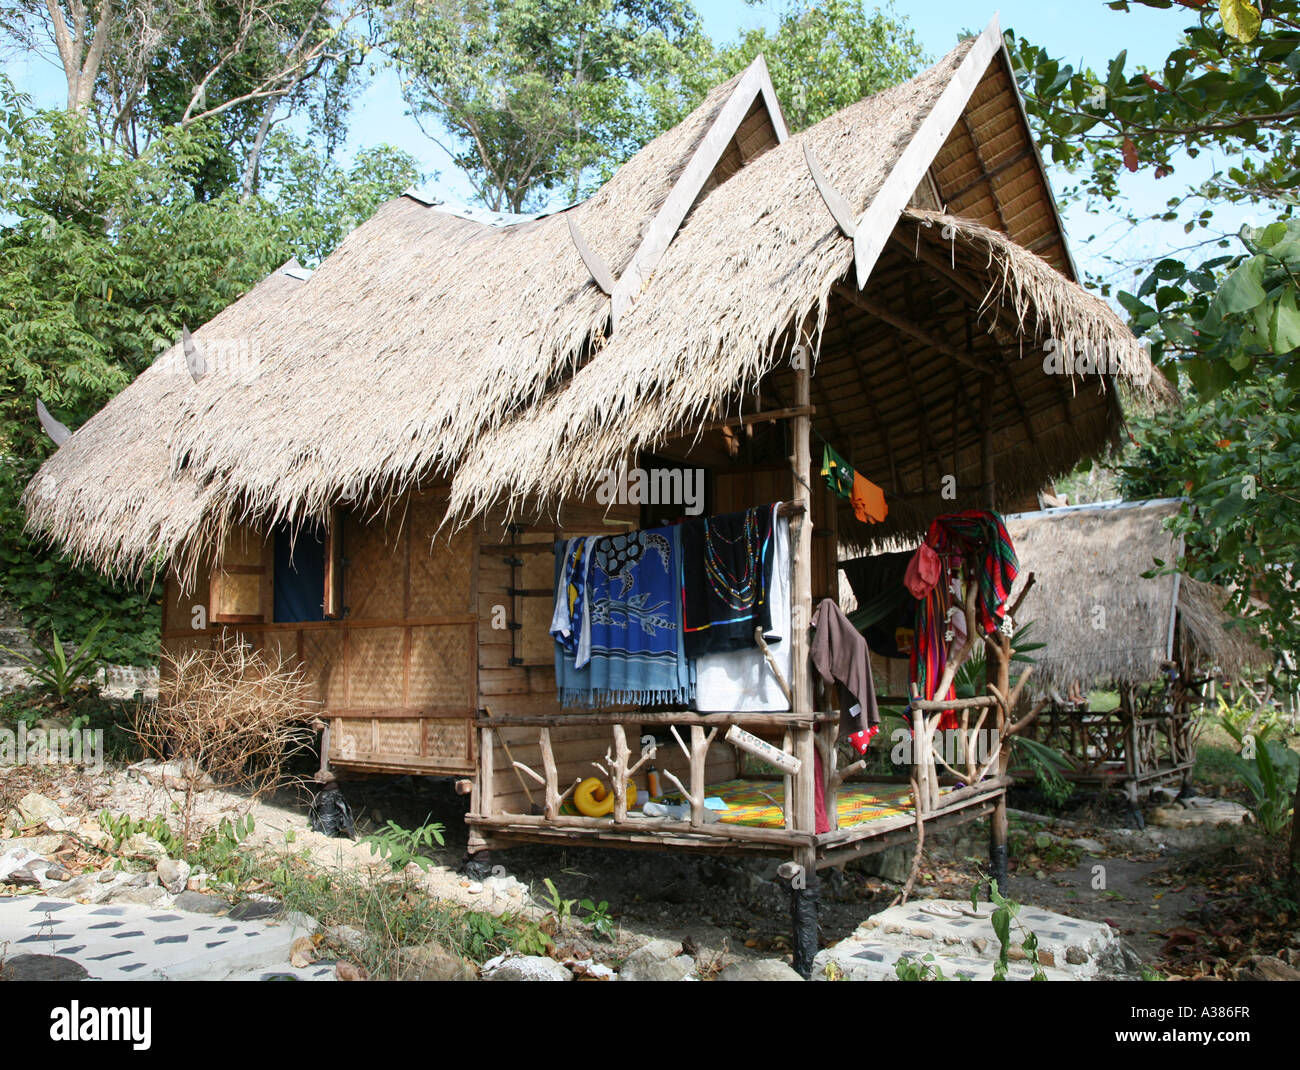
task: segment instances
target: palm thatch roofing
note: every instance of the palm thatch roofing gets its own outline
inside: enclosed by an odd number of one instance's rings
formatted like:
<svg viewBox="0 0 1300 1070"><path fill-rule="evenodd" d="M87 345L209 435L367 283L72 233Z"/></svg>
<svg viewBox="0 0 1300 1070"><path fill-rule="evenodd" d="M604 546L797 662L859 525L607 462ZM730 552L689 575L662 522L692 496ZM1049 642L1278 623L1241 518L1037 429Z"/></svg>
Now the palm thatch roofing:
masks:
<svg viewBox="0 0 1300 1070"><path fill-rule="evenodd" d="M996 22L915 78L851 106L797 136L788 136L762 60L712 92L687 119L646 146L591 199L564 211L501 227L443 209L416 195L395 198L349 236L289 301L263 301L256 290L194 335L200 347L236 335L251 361L244 375L212 375L160 391L152 368L54 454L26 492L29 525L104 569L137 572L166 557L187 571L236 521L317 518L338 502L380 502L420 483L451 479L451 517L461 523L503 504L519 510L584 492L610 467L633 461L639 451L700 439L702 422L792 402L790 352L805 345L814 359L814 429L890 495L891 517L870 536L916 531L935 513L979 501L982 428L992 426L999 494L1032 490L1106 444L1120 428L1117 382L1156 392L1164 385L1113 311L1078 285ZM1124 353L1124 366L1097 373L1046 374L1042 346L1049 339L1068 352ZM811 157L857 221L852 238L841 229L812 173ZM940 494L945 475L956 478L957 502ZM131 470L106 480L126 456ZM981 384L995 384L981 412ZM179 346L159 362L175 368Z"/></svg>
<svg viewBox="0 0 1300 1070"><path fill-rule="evenodd" d="M1182 508L1179 498L1069 506L1006 516L1005 520L1022 568L1013 592L1013 600L1033 573L1036 582L1022 609L1020 625L1033 621L1032 641L1047 644L1032 654L1036 664L1032 686L1041 691L1054 687L1063 691L1072 684L1137 686L1159 678L1163 662L1175 660L1189 669L1217 667L1231 676L1267 660L1262 650L1241 629L1226 627L1225 592L1201 581L1161 570L1182 558L1181 542L1165 525ZM1146 579L1142 573L1161 572Z"/></svg>

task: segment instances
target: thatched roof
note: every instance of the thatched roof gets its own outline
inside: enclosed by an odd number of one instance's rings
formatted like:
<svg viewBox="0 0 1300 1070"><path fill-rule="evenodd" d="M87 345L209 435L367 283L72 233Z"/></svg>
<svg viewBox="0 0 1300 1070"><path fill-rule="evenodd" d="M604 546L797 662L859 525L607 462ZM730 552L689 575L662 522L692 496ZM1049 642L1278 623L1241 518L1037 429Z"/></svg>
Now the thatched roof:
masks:
<svg viewBox="0 0 1300 1070"><path fill-rule="evenodd" d="M502 227L459 216L411 196L397 197L352 233L286 305L251 304L233 315L259 369L252 379L212 376L159 397L133 384L45 465L57 494L38 479L28 493L29 523L104 568L142 569L157 552L189 565L236 519L316 516L338 501L373 501L432 478L452 478L453 514L462 521L501 502L552 501L590 485L601 470L752 400L791 397L787 355L797 336L816 350L815 427L891 495L890 531L911 531L954 502L938 498L940 476L956 474L960 504L978 494L979 383L988 371L999 385L991 416L1000 490L1032 489L1102 447L1119 425L1114 376L1044 376L1038 346L1045 337L1114 349L1133 340L1109 308L1071 282L1072 269L995 23L916 78L854 105L795 137L788 137L761 61L713 92L691 116L641 150L591 199L564 212ZM96 474L119 460L124 442L153 440L129 508L113 501ZM856 240L841 233L808 171L805 146L861 222ZM571 232L571 223L616 282L612 299L596 284ZM969 217L935 215L950 191ZM1139 384L1151 371L1144 359L1125 371ZM924 324L921 337L898 327L899 317Z"/></svg>
<svg viewBox="0 0 1300 1070"><path fill-rule="evenodd" d="M1240 630L1227 630L1223 591L1185 576L1166 573L1143 579L1142 573L1173 565L1182 555L1181 543L1164 526L1182 507L1178 498L1133 502L1113 502L1057 508L1006 516L1006 523L1020 560L1021 572L1012 595L1017 596L1032 571L1036 584L1027 596L1018 623L1033 622L1032 639L1047 645L1032 654L1037 664L1031 686L1042 691L1051 686L1063 690L1076 680L1084 685L1143 684L1159 678L1161 663L1172 658L1192 667L1217 665L1230 675L1262 660L1261 653Z"/></svg>
<svg viewBox="0 0 1300 1070"><path fill-rule="evenodd" d="M213 507L218 487L188 478L172 479L168 438L182 400L196 389L179 342L162 353L141 375L75 432L42 467L25 494L29 526L55 535L72 557L106 568L131 562L137 569L166 556L202 526ZM238 381L251 381L257 374L262 354L249 341L250 326L281 314L311 276L291 258L193 334L209 366L208 378L234 377Z"/></svg>

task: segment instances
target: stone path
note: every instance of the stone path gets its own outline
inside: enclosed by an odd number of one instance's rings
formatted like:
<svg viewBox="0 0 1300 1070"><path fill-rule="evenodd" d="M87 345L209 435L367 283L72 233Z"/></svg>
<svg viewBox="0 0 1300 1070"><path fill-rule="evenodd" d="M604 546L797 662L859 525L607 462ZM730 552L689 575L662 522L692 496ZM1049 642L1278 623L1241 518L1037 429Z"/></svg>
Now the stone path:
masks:
<svg viewBox="0 0 1300 1070"><path fill-rule="evenodd" d="M953 900L917 900L901 906L892 907L866 920L850 937L820 952L814 961L813 979L825 980L837 971L849 980L897 980L896 965L900 959L922 960L928 953L947 978L990 979L1001 947L991 925L992 904L980 903L976 918L959 912L971 905ZM1135 964L1111 927L1027 906L1020 909L1019 923L1038 937L1040 963L1048 980L1087 980L1126 975ZM1008 979L1029 980L1033 972L1020 945L1025 936L1013 921ZM956 917L938 916L953 912Z"/></svg>
<svg viewBox="0 0 1300 1070"><path fill-rule="evenodd" d="M83 904L36 895L0 898L0 959L27 954L52 955L74 960L85 968L92 980L239 980L292 978L323 981L334 978L334 963L318 962L301 969L289 965L293 942L315 930L315 920L293 913L278 919L239 921L217 916L125 904Z"/></svg>

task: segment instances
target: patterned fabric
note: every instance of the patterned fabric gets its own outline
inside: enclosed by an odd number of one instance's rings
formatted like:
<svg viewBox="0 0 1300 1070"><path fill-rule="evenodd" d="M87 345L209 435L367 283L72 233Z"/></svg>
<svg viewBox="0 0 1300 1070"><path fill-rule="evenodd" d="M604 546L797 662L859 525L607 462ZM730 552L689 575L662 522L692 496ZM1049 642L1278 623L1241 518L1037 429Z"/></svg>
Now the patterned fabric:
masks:
<svg viewBox="0 0 1300 1070"><path fill-rule="evenodd" d="M765 505L734 513L689 519L676 528L681 531L683 571L681 597L686 655L693 659L709 653L755 647L754 630L759 626L768 635L772 622L769 592L773 562L773 506Z"/></svg>
<svg viewBox="0 0 1300 1070"><path fill-rule="evenodd" d="M691 669L684 655L679 599L681 544L677 526L623 533L592 539L586 552L590 555L585 591L590 647L589 659L584 665L570 664L564 644L556 643L556 670L560 701L562 705L685 704L694 696Z"/></svg>
<svg viewBox="0 0 1300 1070"><path fill-rule="evenodd" d="M927 550L937 555L944 565L936 581L918 602L915 640L910 665L911 677L923 699L955 697L952 687L944 697L934 694L945 666L948 647L944 637L951 600L950 584L968 562L974 569L974 580L978 585L975 616L982 635L992 635L1006 615L1006 603L1019 567L1013 544L999 513L972 510L938 517L931 524L922 547L917 550L917 559ZM957 728L956 712L946 711L940 721L940 729Z"/></svg>
<svg viewBox="0 0 1300 1070"><path fill-rule="evenodd" d="M729 808L717 812L721 823L767 828L783 828L784 781L780 780L755 780L735 779L706 787L705 796L721 798ZM837 812L840 829L913 813L909 786L890 784L865 784L845 783L837 793ZM561 807L561 813L573 815L578 813L570 798ZM660 798L679 799L678 794ZM940 793L953 790L945 786Z"/></svg>
<svg viewBox="0 0 1300 1070"><path fill-rule="evenodd" d="M568 540L561 549L557 543L557 571L555 605L550 632L566 653L574 656L575 667L581 668L588 658L590 637L589 630L583 626L590 623L586 610L586 586L591 544L595 542L595 537L579 537Z"/></svg>

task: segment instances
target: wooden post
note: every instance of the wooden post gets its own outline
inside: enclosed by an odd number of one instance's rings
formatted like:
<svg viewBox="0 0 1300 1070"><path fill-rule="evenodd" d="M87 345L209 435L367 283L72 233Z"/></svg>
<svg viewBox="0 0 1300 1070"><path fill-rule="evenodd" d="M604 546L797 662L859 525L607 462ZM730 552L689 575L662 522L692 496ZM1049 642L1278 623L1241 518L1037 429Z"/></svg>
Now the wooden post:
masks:
<svg viewBox="0 0 1300 1070"><path fill-rule="evenodd" d="M792 562L791 594L792 626L791 683L794 713L812 712L812 679L809 670L809 630L812 613L811 573L812 555L812 530L810 417L804 413L793 419L792 491L806 505L803 514L792 521L796 526L791 538ZM815 813L816 769L811 728L801 727L794 731L795 754L802 760L801 770L794 778L796 827L800 831L815 832ZM812 353L802 344L797 352L795 408L804 409L810 404Z"/></svg>
<svg viewBox="0 0 1300 1070"><path fill-rule="evenodd" d="M996 510L996 476L994 454L993 415L994 378L987 376L981 380L981 489L985 506L990 511ZM990 819L990 871L1002 894L1006 894L1008 821L1005 789L997 798ZM999 635L992 639L986 639L986 683L996 685L998 695L1009 696L1009 669L1010 639ZM1012 712L999 703L995 726L1000 738ZM1003 771L1009 758L1009 746L999 757L999 767ZM967 580L968 584L977 583L977 575L972 571Z"/></svg>
<svg viewBox="0 0 1300 1070"><path fill-rule="evenodd" d="M543 763L544 783L544 813L548 819L553 820L559 815L560 798L558 786L558 773L555 761L550 729L544 726L539 733L539 748Z"/></svg>
<svg viewBox="0 0 1300 1070"><path fill-rule="evenodd" d="M707 737L704 728L698 725L692 725L691 730L689 777L691 788L691 824L697 828L704 824L706 781L705 775L707 751L709 743L718 730L713 728Z"/></svg>
<svg viewBox="0 0 1300 1070"><path fill-rule="evenodd" d="M613 728L615 743L615 750L613 766L611 770L611 788L615 793L614 817L617 822L625 822L627 817L627 808L626 787L628 775L630 752L623 724L615 724Z"/></svg>
<svg viewBox="0 0 1300 1070"><path fill-rule="evenodd" d="M480 803L483 815L489 815L495 812L494 774L494 729L484 726L480 731Z"/></svg>

